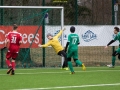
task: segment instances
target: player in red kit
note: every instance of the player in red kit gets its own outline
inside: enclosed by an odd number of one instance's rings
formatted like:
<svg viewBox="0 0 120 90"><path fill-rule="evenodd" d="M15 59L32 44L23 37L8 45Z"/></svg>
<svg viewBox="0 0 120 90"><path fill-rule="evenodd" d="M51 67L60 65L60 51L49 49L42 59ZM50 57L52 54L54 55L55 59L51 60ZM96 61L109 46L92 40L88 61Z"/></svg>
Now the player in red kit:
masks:
<svg viewBox="0 0 120 90"><path fill-rule="evenodd" d="M9 71L8 69L7 74L14 75L15 73L15 67L16 65L15 60L18 55L19 49L20 49L20 45L22 42L22 38L21 34L17 32L17 29L18 27L15 23L13 26L13 31L9 32L7 35L7 37L5 41L5 46L6 48L8 43L9 43L9 47L6 55L6 63L9 68ZM12 58L12 59L10 62L10 58Z"/></svg>

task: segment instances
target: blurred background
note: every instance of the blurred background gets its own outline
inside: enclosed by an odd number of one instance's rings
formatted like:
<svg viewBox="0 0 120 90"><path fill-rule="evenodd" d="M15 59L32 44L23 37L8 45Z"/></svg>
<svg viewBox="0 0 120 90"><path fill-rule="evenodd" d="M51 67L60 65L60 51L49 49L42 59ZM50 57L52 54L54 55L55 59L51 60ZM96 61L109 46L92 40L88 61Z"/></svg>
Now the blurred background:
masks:
<svg viewBox="0 0 120 90"><path fill-rule="evenodd" d="M65 25L112 25L114 22L113 18L114 12L113 14L114 10L114 4L117 3L118 3L119 6L119 0L0 0L1 1L0 5L3 6L64 6L65 12L64 11L65 15L64 13L65 21ZM118 12L118 18L120 17L119 10ZM9 17L10 20L11 18L11 22L13 21L12 18ZM120 23L120 19L118 19L118 23Z"/></svg>

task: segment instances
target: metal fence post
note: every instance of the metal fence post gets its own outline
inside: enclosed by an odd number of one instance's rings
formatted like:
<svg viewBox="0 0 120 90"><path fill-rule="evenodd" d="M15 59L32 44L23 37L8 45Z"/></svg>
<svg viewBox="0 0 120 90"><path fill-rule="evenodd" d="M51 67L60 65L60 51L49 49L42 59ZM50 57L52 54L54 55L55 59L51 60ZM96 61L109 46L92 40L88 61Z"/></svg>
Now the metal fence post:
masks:
<svg viewBox="0 0 120 90"><path fill-rule="evenodd" d="M42 40L43 38L42 43L45 44L45 20L44 18L42 25ZM42 54L43 60L42 59L43 62L43 67L45 67L45 48L41 49L43 50L43 56ZM42 0L42 6L45 6L45 0ZM43 10L44 12L44 9Z"/></svg>
<svg viewBox="0 0 120 90"><path fill-rule="evenodd" d="M112 0L112 25L115 25L115 21L114 17L115 15L114 10L114 6L115 0ZM113 53L115 51L115 47L113 45L112 50Z"/></svg>
<svg viewBox="0 0 120 90"><path fill-rule="evenodd" d="M78 2L79 1L75 0L75 25L78 25Z"/></svg>
<svg viewBox="0 0 120 90"><path fill-rule="evenodd" d="M112 0L112 25L117 25L117 18L118 8L118 4L116 4L116 0ZM113 46L112 49L113 53L115 50L115 46Z"/></svg>

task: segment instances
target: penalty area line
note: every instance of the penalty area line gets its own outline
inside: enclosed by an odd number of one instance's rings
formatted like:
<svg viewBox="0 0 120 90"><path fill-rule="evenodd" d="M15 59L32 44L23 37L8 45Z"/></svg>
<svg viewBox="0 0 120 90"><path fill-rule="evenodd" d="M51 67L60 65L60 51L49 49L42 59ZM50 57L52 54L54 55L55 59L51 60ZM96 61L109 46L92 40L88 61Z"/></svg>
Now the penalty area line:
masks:
<svg viewBox="0 0 120 90"><path fill-rule="evenodd" d="M120 83L115 83L111 84L99 84L87 85L73 86L66 86L56 87L52 87L40 88L36 88L22 89L12 89L15 90L46 90L59 89L72 88L77 88L90 87L96 87L109 86L119 86L120 84Z"/></svg>

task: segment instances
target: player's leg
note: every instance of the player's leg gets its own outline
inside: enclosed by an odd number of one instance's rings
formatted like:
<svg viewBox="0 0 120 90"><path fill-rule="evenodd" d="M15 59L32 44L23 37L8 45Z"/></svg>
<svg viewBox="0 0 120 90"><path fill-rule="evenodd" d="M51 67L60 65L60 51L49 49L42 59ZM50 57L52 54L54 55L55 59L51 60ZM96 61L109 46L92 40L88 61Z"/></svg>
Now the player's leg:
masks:
<svg viewBox="0 0 120 90"><path fill-rule="evenodd" d="M62 67L63 68L67 69L65 70L69 69L65 67L68 67L67 60L67 55L64 50L61 51L59 51L58 54L59 55L64 57L64 61Z"/></svg>
<svg viewBox="0 0 120 90"><path fill-rule="evenodd" d="M71 72L70 74L74 74L75 73L73 67L71 60L72 55L72 51L68 50L67 55L68 62L68 66Z"/></svg>
<svg viewBox="0 0 120 90"><path fill-rule="evenodd" d="M116 59L116 55L120 54L118 53L120 50L120 48L118 48L114 53L113 51L112 58L112 64L108 65L107 66L111 68L114 68Z"/></svg>
<svg viewBox="0 0 120 90"><path fill-rule="evenodd" d="M9 52L7 52L6 57L6 63L9 69L10 66L11 68L11 63L10 59L11 57L11 53Z"/></svg>
<svg viewBox="0 0 120 90"><path fill-rule="evenodd" d="M120 60L120 46L116 51L118 52L117 56L118 54L118 59Z"/></svg>
<svg viewBox="0 0 120 90"><path fill-rule="evenodd" d="M12 64L12 68L11 75L14 75L15 73L15 65L16 67L15 59L13 57L11 63Z"/></svg>
<svg viewBox="0 0 120 90"><path fill-rule="evenodd" d="M82 62L79 60L78 59L78 50L77 50L73 52L73 57L74 61L77 65L82 66Z"/></svg>
<svg viewBox="0 0 120 90"><path fill-rule="evenodd" d="M75 52L74 50L73 57L74 61L77 65L82 66L82 69L85 70L86 70L86 69L85 65L80 61L82 60L78 60L78 50L76 50Z"/></svg>
<svg viewBox="0 0 120 90"><path fill-rule="evenodd" d="M77 65L82 66L82 62L79 60L75 58L74 57L74 61Z"/></svg>
<svg viewBox="0 0 120 90"><path fill-rule="evenodd" d="M75 59L74 58L75 63L80 66L81 66L84 71L86 70L86 68L84 64L84 63L81 62L81 60Z"/></svg>
<svg viewBox="0 0 120 90"><path fill-rule="evenodd" d="M68 58L68 66L71 72L70 74L74 74L75 73L73 67L71 60L72 59L68 57L67 60Z"/></svg>
<svg viewBox="0 0 120 90"><path fill-rule="evenodd" d="M16 61L15 63L16 58L18 55L18 53L13 53L12 56L12 62L11 60L12 68L11 75L14 75L15 73Z"/></svg>
<svg viewBox="0 0 120 90"><path fill-rule="evenodd" d="M7 74L9 74L10 73L12 69L12 65L10 60L11 56L11 52L7 52L6 57L6 63L9 69L8 68Z"/></svg>
<svg viewBox="0 0 120 90"><path fill-rule="evenodd" d="M120 54L118 54L118 58L120 61Z"/></svg>

